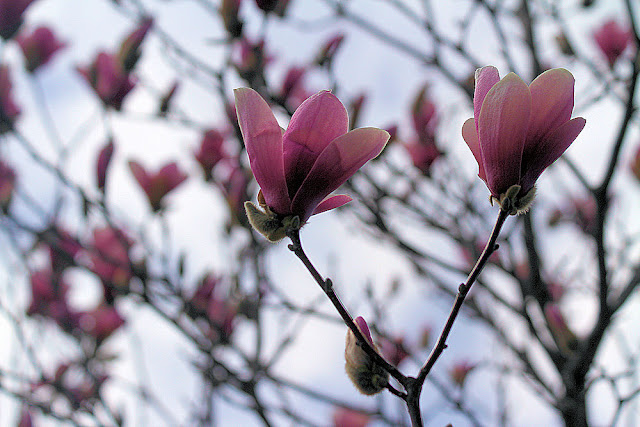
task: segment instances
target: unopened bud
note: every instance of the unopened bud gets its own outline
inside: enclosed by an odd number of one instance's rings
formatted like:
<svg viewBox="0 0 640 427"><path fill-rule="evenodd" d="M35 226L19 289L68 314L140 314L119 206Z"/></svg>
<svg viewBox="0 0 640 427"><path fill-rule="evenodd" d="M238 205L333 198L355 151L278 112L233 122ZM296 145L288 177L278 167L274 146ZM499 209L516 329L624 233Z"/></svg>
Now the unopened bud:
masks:
<svg viewBox="0 0 640 427"><path fill-rule="evenodd" d="M286 237L288 229L299 229L301 225L300 220L298 216L289 216L283 217L273 212L265 202L261 193L258 194L258 200L260 208L249 201L244 202L245 211L248 219L253 228L267 238L271 242L276 243Z"/></svg>
<svg viewBox="0 0 640 427"><path fill-rule="evenodd" d="M353 332L349 330L346 337L345 354L345 368L348 375L356 388L362 393L366 395L373 395L383 390L388 383L388 374L386 370L376 363L370 355L364 350ZM367 323L361 316L353 320L362 334L376 352L378 351L376 345L373 343Z"/></svg>
<svg viewBox="0 0 640 427"><path fill-rule="evenodd" d="M536 186L532 187L525 195L520 194L521 186L519 185L513 185L508 188L506 192L500 195L499 198L492 196L491 199L491 203L496 202L500 206L502 210L507 212L511 215L518 215L526 213L529 209L535 198L536 192Z"/></svg>

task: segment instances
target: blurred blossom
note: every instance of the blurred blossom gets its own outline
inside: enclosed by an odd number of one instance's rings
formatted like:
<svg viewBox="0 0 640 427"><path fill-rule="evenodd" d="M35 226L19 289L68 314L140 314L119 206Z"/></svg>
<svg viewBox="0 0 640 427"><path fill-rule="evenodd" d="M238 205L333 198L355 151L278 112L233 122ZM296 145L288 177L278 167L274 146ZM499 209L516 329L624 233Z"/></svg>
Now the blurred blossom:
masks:
<svg viewBox="0 0 640 427"><path fill-rule="evenodd" d="M230 225L237 223L247 225L244 204L249 200L248 189L250 182L249 178L242 168L237 163L233 163L230 168L226 177L221 179L221 188L228 205L231 215L232 220Z"/></svg>
<svg viewBox="0 0 640 427"><path fill-rule="evenodd" d="M240 77L250 82L264 84L264 72L267 65L272 61L272 57L266 53L265 42L263 39L253 42L244 37L238 40L234 45L232 60L233 65L236 69Z"/></svg>
<svg viewBox="0 0 640 427"><path fill-rule="evenodd" d="M12 86L10 78L10 72L7 65L2 64L0 67L0 134L4 133L13 129L14 124L21 112L19 107L14 103L12 92Z"/></svg>
<svg viewBox="0 0 640 427"><path fill-rule="evenodd" d="M466 361L462 361L456 363L450 368L449 373L451 379L454 383L460 387L463 387L468 375L477 365Z"/></svg>
<svg viewBox="0 0 640 427"><path fill-rule="evenodd" d="M220 12L226 31L232 38L236 38L242 35L243 22L239 17L239 11L242 0L222 0L220 8Z"/></svg>
<svg viewBox="0 0 640 427"><path fill-rule="evenodd" d="M640 182L640 146L639 144L635 151L635 153L630 164L630 169L634 177Z"/></svg>
<svg viewBox="0 0 640 427"><path fill-rule="evenodd" d="M82 312L79 317L79 324L81 329L86 333L94 337L98 343L100 343L110 336L114 332L120 328L125 323L125 319L120 314L114 306L102 303L90 311Z"/></svg>
<svg viewBox="0 0 640 427"><path fill-rule="evenodd" d="M556 303L550 302L545 304L544 309L544 315L548 326L558 346L559 350L566 354L568 354L576 348L578 341L577 337L569 327L559 307Z"/></svg>
<svg viewBox="0 0 640 427"><path fill-rule="evenodd" d="M285 103L293 108L297 108L309 95L306 91L303 85L304 76L306 72L305 67L293 66L288 69L288 70L284 78L280 92L280 97L283 103Z"/></svg>
<svg viewBox="0 0 640 427"><path fill-rule="evenodd" d="M213 168L222 160L228 156L224 150L225 134L217 129L208 129L203 135L197 151L195 151L194 156L196 160L201 167L207 181L211 181Z"/></svg>
<svg viewBox="0 0 640 427"><path fill-rule="evenodd" d="M225 343L229 343L234 327L235 319L237 312L236 305L229 301L213 296L209 301L207 307L206 314L212 328L210 338Z"/></svg>
<svg viewBox="0 0 640 427"><path fill-rule="evenodd" d="M118 57L101 51L89 66L77 67L77 71L84 77L87 82L94 90L105 106L113 108L118 111L122 108L123 101L128 94L135 86L135 81L133 77L123 69Z"/></svg>
<svg viewBox="0 0 640 427"><path fill-rule="evenodd" d="M129 161L129 166L132 173L140 186L145 193L153 211L158 212L163 206L162 202L164 197L180 185L187 179L187 175L182 172L178 167L177 163L173 162L166 165L156 172L149 172L142 167L137 161Z"/></svg>
<svg viewBox="0 0 640 427"><path fill-rule="evenodd" d="M50 28L41 26L37 28L30 34L21 33L17 36L16 40L24 55L26 68L30 72L34 72L42 66L48 63L55 53L66 46L66 43L59 41Z"/></svg>
<svg viewBox="0 0 640 427"><path fill-rule="evenodd" d="M142 20L138 27L128 36L122 41L117 57L125 73L131 72L134 68L141 55L141 46L153 24L153 18L147 17L142 19Z"/></svg>
<svg viewBox="0 0 640 427"><path fill-rule="evenodd" d="M255 0L257 6L266 13L268 12L272 12L281 17L283 17L289 4L289 0Z"/></svg>
<svg viewBox="0 0 640 427"><path fill-rule="evenodd" d="M583 197L572 197L565 199L563 205L551 212L548 221L549 226L555 226L562 222L569 222L575 225L586 234L591 234L596 230L597 210L597 206L594 198L590 196Z"/></svg>
<svg viewBox="0 0 640 427"><path fill-rule="evenodd" d="M169 111L171 107L171 104L179 88L179 82L175 81L171 86L168 91L164 94L160 100L160 104L158 108L158 115L162 117L166 115Z"/></svg>
<svg viewBox="0 0 640 427"><path fill-rule="evenodd" d="M35 425L33 421L33 415L30 407L26 405L23 405L17 427L32 427Z"/></svg>
<svg viewBox="0 0 640 427"><path fill-rule="evenodd" d="M575 54L574 50L571 45L564 32L562 32L557 35L556 34L555 40L557 45L559 49L562 53L563 54L567 56L575 56Z"/></svg>
<svg viewBox="0 0 640 427"><path fill-rule="evenodd" d="M433 328L430 326L424 326L421 333L420 337L420 341L419 344L421 348L426 348L430 345L432 336L433 334Z"/></svg>
<svg viewBox="0 0 640 427"><path fill-rule="evenodd" d="M23 15L26 10L34 0L0 0L0 37L6 40L11 39L16 34L23 22Z"/></svg>
<svg viewBox="0 0 640 427"><path fill-rule="evenodd" d="M52 320L64 330L70 332L77 326L78 314L71 309L67 300L68 286L59 275L54 275L51 270L46 269L32 272L30 277L31 289L31 301L25 313L29 316L38 315Z"/></svg>
<svg viewBox="0 0 640 427"><path fill-rule="evenodd" d="M382 340L381 345L381 350L382 354L387 361L391 364L395 366L399 366L401 362L409 356L409 352L405 346L403 337L397 337L395 338Z"/></svg>
<svg viewBox="0 0 640 427"><path fill-rule="evenodd" d="M528 87L515 73L510 73L500 80L497 68L489 66L477 70L474 100L474 117L464 123L462 133L479 166L479 176L488 186L492 199L511 214L526 212L535 195L534 185L541 173L564 153L585 126L585 120L580 117L570 120L574 102L574 79L571 73L564 69L553 69L540 74Z"/></svg>
<svg viewBox="0 0 640 427"><path fill-rule="evenodd" d="M342 195L327 197L364 165L382 151L389 137L388 132L375 128L361 128L348 132L348 116L345 108L335 96L327 91L321 91L306 100L293 114L287 130L283 133L269 106L258 93L248 88L235 89L238 119L254 176L261 188L258 200L264 212L253 205L246 205L249 218L253 226L270 240L277 241L285 237L283 219L298 217L300 224L304 224L311 215L339 207L350 201L350 197ZM267 230L261 226L268 222L273 229Z"/></svg>
<svg viewBox="0 0 640 427"><path fill-rule="evenodd" d="M427 86L424 86L418 93L412 105L411 112L412 123L415 132L415 136L411 142L405 143L404 146L412 161L413 165L423 173L428 176L433 162L443 155L436 145L436 131L438 123L435 104L429 98L427 92Z"/></svg>
<svg viewBox="0 0 640 427"><path fill-rule="evenodd" d="M0 211L7 211L11 202L15 187L16 183L16 175L12 167L11 167L0 158Z"/></svg>
<svg viewBox="0 0 640 427"><path fill-rule="evenodd" d="M351 99L348 105L349 121L349 129L353 129L359 126L360 114L366 101L367 97L365 93L360 93L360 94Z"/></svg>
<svg viewBox="0 0 640 427"><path fill-rule="evenodd" d="M108 379L107 375L100 373L88 371L86 367L74 362L68 362L59 364L54 375L47 374L37 383L33 385L34 391L40 388L49 388L54 394L53 396L61 397L67 401L73 409L83 408L88 409L96 399L100 399L100 394L102 386ZM51 405L52 395L47 394L47 403Z"/></svg>
<svg viewBox="0 0 640 427"><path fill-rule="evenodd" d="M343 407L339 407L334 410L333 417L333 427L366 427L369 423L371 417L367 414Z"/></svg>
<svg viewBox="0 0 640 427"><path fill-rule="evenodd" d="M82 249L81 243L66 230L58 226L56 226L51 229L46 231L43 235L43 241L49 253L51 263L52 271L57 274L61 273L65 269L75 265L75 257Z"/></svg>
<svg viewBox="0 0 640 427"><path fill-rule="evenodd" d="M104 147L99 152L96 164L96 180L98 189L103 193L105 192L107 179L107 173L114 151L114 143L112 139L109 139Z"/></svg>
<svg viewBox="0 0 640 427"><path fill-rule="evenodd" d="M207 274L200 282L193 294L189 300L190 306L188 309L193 310L192 317L196 317L205 314L207 310L209 302L213 297L216 286L219 280L217 277L211 274Z"/></svg>
<svg viewBox="0 0 640 427"><path fill-rule="evenodd" d="M340 47L341 47L345 37L343 33L336 33L327 41L323 44L314 61L318 66L326 66L329 68L331 68L334 59Z"/></svg>
<svg viewBox="0 0 640 427"><path fill-rule="evenodd" d="M612 67L628 46L633 43L633 34L630 28L621 26L617 21L611 19L607 21L594 32L593 36L600 50L606 58L610 67Z"/></svg>
<svg viewBox="0 0 640 427"><path fill-rule="evenodd" d="M383 390L388 383L388 373L374 361L358 342L358 340L350 328L347 332L345 347L345 369L350 379L358 391L366 395L372 395L378 393ZM378 351L377 347L373 341L371 335L369 328L365 320L360 316L353 320L363 336L374 350Z"/></svg>
<svg viewBox="0 0 640 427"><path fill-rule="evenodd" d="M105 298L109 301L113 300L113 291L112 287L119 288L126 288L133 274L130 263L129 251L134 241L121 230L116 228L112 228L107 226L93 230L93 241L89 243L86 247L89 252L91 266L91 270L99 276L105 285Z"/></svg>

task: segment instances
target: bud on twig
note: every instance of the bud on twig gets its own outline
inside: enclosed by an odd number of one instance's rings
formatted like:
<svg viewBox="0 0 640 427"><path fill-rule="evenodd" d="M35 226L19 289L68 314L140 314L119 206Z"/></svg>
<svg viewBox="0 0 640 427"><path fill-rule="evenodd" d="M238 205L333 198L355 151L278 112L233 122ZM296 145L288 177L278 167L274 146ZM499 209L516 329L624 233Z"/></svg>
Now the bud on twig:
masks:
<svg viewBox="0 0 640 427"><path fill-rule="evenodd" d="M383 390L388 383L388 373L370 357L368 353L364 350L353 332L349 330L346 337L345 354L345 368L348 375L356 388L362 393L366 395L373 395ZM353 320L360 331L376 352L378 347L373 343L367 323L361 316Z"/></svg>

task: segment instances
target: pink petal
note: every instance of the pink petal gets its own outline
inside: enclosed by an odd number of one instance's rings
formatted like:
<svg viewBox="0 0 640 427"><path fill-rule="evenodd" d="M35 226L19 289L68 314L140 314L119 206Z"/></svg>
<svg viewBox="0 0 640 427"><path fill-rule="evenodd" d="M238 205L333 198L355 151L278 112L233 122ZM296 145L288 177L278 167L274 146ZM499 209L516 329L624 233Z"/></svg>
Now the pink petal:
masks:
<svg viewBox="0 0 640 427"><path fill-rule="evenodd" d="M142 189L146 192L150 191L151 183L151 178L145 169L137 162L133 160L129 160L128 164L133 175Z"/></svg>
<svg viewBox="0 0 640 427"><path fill-rule="evenodd" d="M493 86L484 99L478 120L478 134L480 142L480 149L488 186L491 192L495 196L502 194L511 186L520 183L520 169L524 144L527 133L531 107L531 97L528 86L514 73L510 73L499 82Z"/></svg>
<svg viewBox="0 0 640 427"><path fill-rule="evenodd" d="M370 332L368 325L364 319L363 317L359 316L354 319L354 322L360 331L367 340L368 340L371 345L373 345L373 341Z"/></svg>
<svg viewBox="0 0 640 427"><path fill-rule="evenodd" d="M560 157L573 142L584 127L586 122L584 118L578 117L567 122L557 128L543 139L536 145L528 148L524 151L522 163L523 175L521 181L522 191L527 191L532 188L538 178L543 171Z"/></svg>
<svg viewBox="0 0 640 427"><path fill-rule="evenodd" d="M353 199L347 195L334 195L336 196L331 196L324 199L316 208L311 215L319 214L342 206L351 201Z"/></svg>
<svg viewBox="0 0 640 427"><path fill-rule="evenodd" d="M383 149L389 137L386 131L376 128L361 128L353 130L331 142L318 158L294 197L292 204L292 211L300 215L300 220L304 223L322 200L341 185L369 160L377 156Z"/></svg>
<svg viewBox="0 0 640 427"><path fill-rule="evenodd" d="M532 107L529 128L527 139L527 145L531 143L535 143L556 128L570 119L574 104L574 77L570 72L564 69L559 68L546 71L537 77L530 85L531 99Z"/></svg>
<svg viewBox="0 0 640 427"><path fill-rule="evenodd" d="M494 85L500 81L498 70L492 66L486 66L476 70L475 75L474 105L474 114L476 130L478 125L478 121L482 104L488 92Z"/></svg>
<svg viewBox="0 0 640 427"><path fill-rule="evenodd" d="M238 121L250 161L251 168L264 196L266 203L277 213L286 214L290 212L291 201L288 194L284 171L281 130L274 115L268 105L257 92L248 88L234 89Z"/></svg>
<svg viewBox="0 0 640 427"><path fill-rule="evenodd" d="M287 129L283 136L284 162L285 172L290 196L292 199L319 155L333 140L347 132L349 123L346 109L336 96L328 91L321 91L305 100L294 113Z"/></svg>
<svg viewBox="0 0 640 427"><path fill-rule="evenodd" d="M462 134L463 138L467 144L475 158L477 162L479 167L479 171L478 176L486 182L486 176L480 151L480 147L475 123L474 119L470 117L463 125L462 130Z"/></svg>

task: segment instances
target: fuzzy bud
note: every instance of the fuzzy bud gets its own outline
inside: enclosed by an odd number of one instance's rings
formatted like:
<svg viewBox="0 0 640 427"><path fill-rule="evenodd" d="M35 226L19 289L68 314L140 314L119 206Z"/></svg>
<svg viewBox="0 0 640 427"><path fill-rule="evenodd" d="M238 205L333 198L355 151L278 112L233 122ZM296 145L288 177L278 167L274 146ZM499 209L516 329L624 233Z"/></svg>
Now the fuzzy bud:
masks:
<svg viewBox="0 0 640 427"><path fill-rule="evenodd" d="M370 357L368 353L364 350L353 332L349 330L346 337L345 354L345 368L348 375L356 388L362 393L366 395L373 395L383 390L388 383L388 373ZM359 330L375 351L378 351L376 345L373 343L367 323L362 317L357 317L354 321Z"/></svg>

